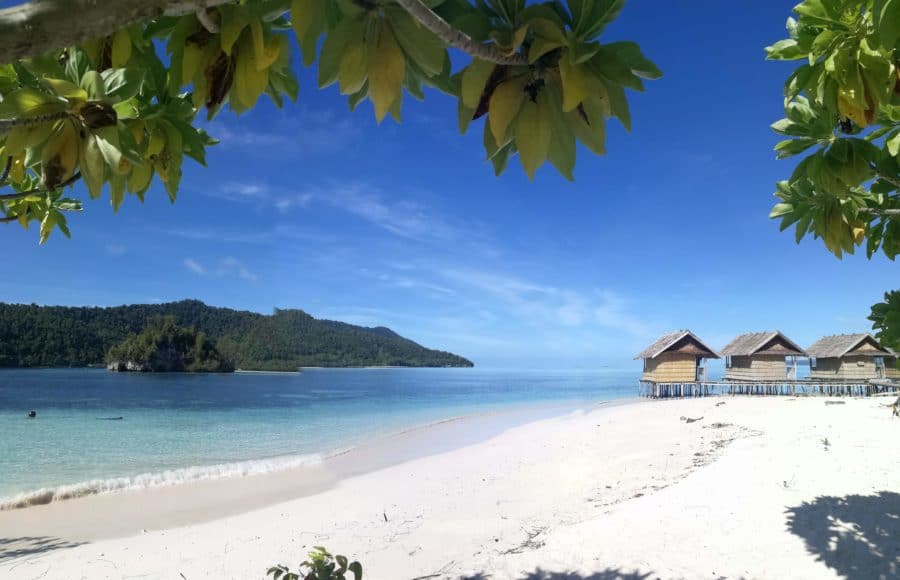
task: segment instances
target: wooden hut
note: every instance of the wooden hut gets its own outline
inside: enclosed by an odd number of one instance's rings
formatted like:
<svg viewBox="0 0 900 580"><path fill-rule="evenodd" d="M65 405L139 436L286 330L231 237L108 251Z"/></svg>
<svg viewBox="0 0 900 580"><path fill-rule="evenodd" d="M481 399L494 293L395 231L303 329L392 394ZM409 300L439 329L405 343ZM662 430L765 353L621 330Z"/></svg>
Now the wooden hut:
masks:
<svg viewBox="0 0 900 580"><path fill-rule="evenodd" d="M817 380L864 381L871 379L884 379L886 374L885 368L886 360L894 356L892 352L882 347L872 335L866 333L825 336L806 349L810 358L810 379Z"/></svg>
<svg viewBox="0 0 900 580"><path fill-rule="evenodd" d="M720 354L725 357L725 379L733 381L758 382L796 380L796 357L801 356L808 356L804 350L779 331L741 334L720 350Z"/></svg>
<svg viewBox="0 0 900 580"><path fill-rule="evenodd" d="M643 374L641 380L659 383L685 383L705 380L705 359L718 359L719 355L688 330L679 330L663 335L634 358L643 360Z"/></svg>

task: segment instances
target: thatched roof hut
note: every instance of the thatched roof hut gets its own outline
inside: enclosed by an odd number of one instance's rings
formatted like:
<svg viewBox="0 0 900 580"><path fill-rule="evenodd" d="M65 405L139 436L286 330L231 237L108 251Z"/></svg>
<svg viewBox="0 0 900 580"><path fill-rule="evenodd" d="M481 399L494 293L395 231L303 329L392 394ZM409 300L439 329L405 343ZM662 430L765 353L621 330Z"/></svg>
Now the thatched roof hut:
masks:
<svg viewBox="0 0 900 580"><path fill-rule="evenodd" d="M867 333L828 336L821 338L807 349L810 359L810 378L822 380L863 380L885 378L885 359L894 356L892 352L882 347L872 335Z"/></svg>
<svg viewBox="0 0 900 580"><path fill-rule="evenodd" d="M787 379L796 379L796 356L807 356L803 349L779 331L769 331L742 334L733 340L719 352L726 358L725 380L746 381L781 381ZM789 359L791 364L786 364Z"/></svg>
<svg viewBox="0 0 900 580"><path fill-rule="evenodd" d="M643 359L644 365L642 380L665 383L678 383L693 382L705 379L705 369L704 360L708 358L714 359L721 358L716 352L705 344L689 330L678 330L662 336L636 356L635 359Z"/></svg>

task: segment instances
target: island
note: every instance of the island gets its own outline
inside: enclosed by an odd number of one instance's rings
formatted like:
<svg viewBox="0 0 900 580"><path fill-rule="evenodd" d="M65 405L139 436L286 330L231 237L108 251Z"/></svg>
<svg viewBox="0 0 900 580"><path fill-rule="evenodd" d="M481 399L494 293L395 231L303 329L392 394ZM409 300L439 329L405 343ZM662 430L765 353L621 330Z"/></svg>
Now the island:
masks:
<svg viewBox="0 0 900 580"><path fill-rule="evenodd" d="M140 367L144 364L119 349L111 359L111 349L124 347L129 340L134 341L153 324L163 324L157 318L171 317L173 325L194 331L194 341L201 333L216 354L199 366L221 360L240 370L295 372L302 367L472 367L472 361L453 353L427 348L383 326L367 327L316 318L300 309L276 309L270 314L210 306L198 300L183 300L175 302L156 304L138 304L109 307L75 307L0 303L0 367L72 367L105 366L113 362L115 368ZM156 356L161 367L178 366L178 356Z"/></svg>
<svg viewBox="0 0 900 580"><path fill-rule="evenodd" d="M131 334L123 341L109 349L106 360L108 370L120 372L234 372L233 361L226 359L202 331L178 325L174 317L170 315L152 317L146 328L138 334Z"/></svg>

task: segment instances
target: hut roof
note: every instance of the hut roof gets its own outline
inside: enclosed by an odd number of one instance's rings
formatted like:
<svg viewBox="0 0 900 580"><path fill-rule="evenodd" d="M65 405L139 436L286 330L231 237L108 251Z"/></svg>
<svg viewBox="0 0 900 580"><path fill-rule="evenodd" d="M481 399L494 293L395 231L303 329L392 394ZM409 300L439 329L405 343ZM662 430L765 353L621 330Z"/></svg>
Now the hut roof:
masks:
<svg viewBox="0 0 900 580"><path fill-rule="evenodd" d="M693 346L689 352L708 358L720 358L718 354L704 343L695 335L689 330L679 330L665 334L659 338L640 353L633 358L638 359L651 359L669 350L680 350L672 347L687 346Z"/></svg>
<svg viewBox="0 0 900 580"><path fill-rule="evenodd" d="M772 353L790 355L806 355L806 352L799 346L779 331L767 331L765 332L748 333L740 335L734 339L727 345L721 349L720 354L728 356L750 356L757 353L777 339L784 344L772 349Z"/></svg>
<svg viewBox="0 0 900 580"><path fill-rule="evenodd" d="M817 341L807 349L808 354L813 357L822 358L841 358L858 347L864 342L869 342L870 348L854 354L873 356L877 356L890 355L890 352L882 348L878 342L871 334L865 333L858 333L856 334L850 334L827 336L822 338Z"/></svg>

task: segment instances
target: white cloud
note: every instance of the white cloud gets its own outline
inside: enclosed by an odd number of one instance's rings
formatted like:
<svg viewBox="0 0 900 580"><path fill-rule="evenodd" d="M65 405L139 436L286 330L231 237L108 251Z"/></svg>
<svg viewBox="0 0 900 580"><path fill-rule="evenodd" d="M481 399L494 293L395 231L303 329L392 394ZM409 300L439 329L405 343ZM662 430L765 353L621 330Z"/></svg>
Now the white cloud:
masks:
<svg viewBox="0 0 900 580"><path fill-rule="evenodd" d="M208 131L214 137L220 140L220 147L227 149L238 149L252 155L270 155L281 153L295 156L299 154L331 154L342 151L358 142L362 132L354 123L350 117L338 115L328 110L306 110L301 111L298 117L283 118L277 121L273 127L267 126L265 131L259 131L248 121L221 118L209 124Z"/></svg>
<svg viewBox="0 0 900 580"><path fill-rule="evenodd" d="M196 274L201 275L205 274L206 272L205 268L201 264L195 260L191 258L185 258L183 262L184 266L190 271Z"/></svg>
<svg viewBox="0 0 900 580"><path fill-rule="evenodd" d="M645 337L652 333L650 326L628 311L628 300L614 292L606 290L593 293L584 293L541 284L515 277L472 269L450 269L439 270L440 275L455 283L472 287L483 293L492 295L524 322L534 325L588 328L594 326L622 332L635 337Z"/></svg>
<svg viewBox="0 0 900 580"><path fill-rule="evenodd" d="M258 277L257 275L248 270L244 264L235 258L228 256L221 261L217 274L221 276L235 275L245 280L253 282L257 281Z"/></svg>
<svg viewBox="0 0 900 580"><path fill-rule="evenodd" d="M326 187L310 187L299 192L279 193L265 184L228 182L218 189L207 191L208 195L232 201L267 205L285 213L296 208L304 208L314 204L345 212L398 236L419 241L451 241L460 237L460 232L422 203L409 200L387 200L377 188L361 183L337 184ZM477 234L468 237L477 238Z"/></svg>
<svg viewBox="0 0 900 580"><path fill-rule="evenodd" d="M215 269L211 271L196 260L192 258L185 258L183 262L186 269L198 275L205 275L211 273L219 277L235 276L248 281L254 282L258 279L257 275L249 270L242 262L231 256L221 259Z"/></svg>

